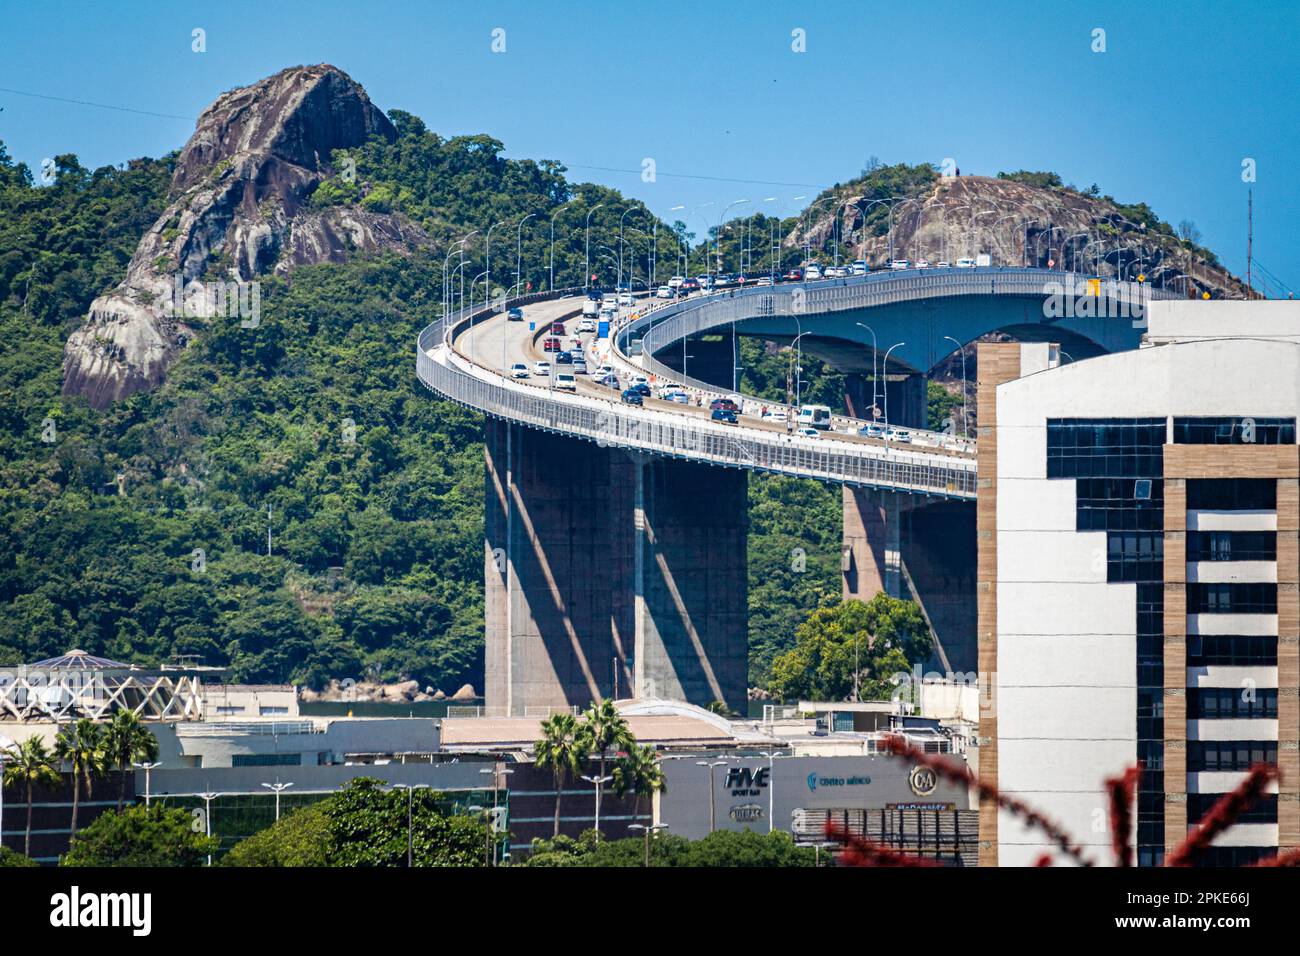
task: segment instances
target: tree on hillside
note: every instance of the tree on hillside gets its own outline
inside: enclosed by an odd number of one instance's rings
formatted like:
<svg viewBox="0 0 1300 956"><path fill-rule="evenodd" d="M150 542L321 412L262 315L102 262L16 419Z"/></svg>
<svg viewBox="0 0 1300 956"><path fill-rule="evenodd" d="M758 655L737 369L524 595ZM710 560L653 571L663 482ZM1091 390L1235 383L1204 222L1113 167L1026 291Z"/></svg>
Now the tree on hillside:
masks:
<svg viewBox="0 0 1300 956"><path fill-rule="evenodd" d="M566 782L581 773L589 756L592 744L588 725L569 713L556 713L541 723L542 736L535 744L535 759L537 767L552 769L556 791L553 835L558 837L560 830L562 792Z"/></svg>
<svg viewBox="0 0 1300 956"><path fill-rule="evenodd" d="M191 815L184 810L155 804L149 807L138 806L102 814L81 832L75 835L60 865L72 867L198 867L217 849L219 841L193 829Z"/></svg>
<svg viewBox="0 0 1300 956"><path fill-rule="evenodd" d="M61 778L55 763L55 758L39 736L32 736L23 741L5 755L3 765L3 785L13 788L23 787L26 799L26 814L24 856L30 857L34 790L38 787L57 787Z"/></svg>
<svg viewBox="0 0 1300 956"><path fill-rule="evenodd" d="M886 699L891 687L891 675L907 672L911 665L924 659L930 652L933 643L927 626L915 603L890 597L882 592L867 602L848 600L815 610L796 630L796 646L773 661L769 690L782 700L845 700L856 692L858 699Z"/></svg>

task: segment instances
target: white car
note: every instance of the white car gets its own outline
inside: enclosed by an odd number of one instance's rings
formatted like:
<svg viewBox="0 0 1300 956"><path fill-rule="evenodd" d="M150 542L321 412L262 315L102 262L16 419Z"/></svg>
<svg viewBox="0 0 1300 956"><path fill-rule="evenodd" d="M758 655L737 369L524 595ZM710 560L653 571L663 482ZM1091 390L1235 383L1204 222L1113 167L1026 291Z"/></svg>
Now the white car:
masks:
<svg viewBox="0 0 1300 956"><path fill-rule="evenodd" d="M868 423L858 429L858 434L864 437L879 439L883 439L886 434L886 430L884 426L876 423Z"/></svg>
<svg viewBox="0 0 1300 956"><path fill-rule="evenodd" d="M813 281L823 279L823 274L821 268L817 264L812 264L807 267L804 272L804 278L808 281Z"/></svg>
<svg viewBox="0 0 1300 956"><path fill-rule="evenodd" d="M529 377L529 371L526 363L514 363L510 368L510 376L514 379L525 379Z"/></svg>
<svg viewBox="0 0 1300 956"><path fill-rule="evenodd" d="M661 299L672 299L676 297L675 288L677 287L665 286L660 286L656 292L656 298Z"/></svg>
<svg viewBox="0 0 1300 956"><path fill-rule="evenodd" d="M976 264L974 258L968 257L961 257L956 262L956 268L974 268Z"/></svg>
<svg viewBox="0 0 1300 956"><path fill-rule="evenodd" d="M854 275L863 275L868 273L869 269L867 262L864 260L856 260L851 265L851 273Z"/></svg>
<svg viewBox="0 0 1300 956"><path fill-rule="evenodd" d="M890 266L891 270L896 271L900 271L910 269L911 267L909 260L903 259L896 259L891 261Z"/></svg>
<svg viewBox="0 0 1300 956"><path fill-rule="evenodd" d="M912 443L912 437L910 433L904 430L890 428L887 432L885 436L886 441L890 441L901 444L908 444Z"/></svg>
<svg viewBox="0 0 1300 956"><path fill-rule="evenodd" d="M766 421L782 423L787 421L788 416L786 410L781 408L770 409L762 415L762 419Z"/></svg>
<svg viewBox="0 0 1300 956"><path fill-rule="evenodd" d="M578 326L578 333L593 333L597 331L596 321L590 317L581 319Z"/></svg>
<svg viewBox="0 0 1300 956"><path fill-rule="evenodd" d="M766 287L771 286L774 284L771 276L764 276L757 279L756 286L761 287Z"/></svg>
<svg viewBox="0 0 1300 956"><path fill-rule="evenodd" d="M675 392L684 392L684 387L680 383L672 382L660 383L659 390L660 396L664 398L668 398L668 393Z"/></svg>
<svg viewBox="0 0 1300 956"><path fill-rule="evenodd" d="M612 365L608 364L603 364L597 367L596 372L598 376L603 376L611 374L614 374L615 371Z"/></svg>
<svg viewBox="0 0 1300 956"><path fill-rule="evenodd" d="M817 429L809 427L805 427L797 429L796 434L804 438L809 438L816 439L820 438L820 433Z"/></svg>
<svg viewBox="0 0 1300 956"><path fill-rule="evenodd" d="M661 393L661 398L668 401L683 404L690 404L690 397L685 391L675 390Z"/></svg>
<svg viewBox="0 0 1300 956"><path fill-rule="evenodd" d="M674 290L680 287L685 280L685 276L676 275L671 277L668 282L667 287Z"/></svg>
<svg viewBox="0 0 1300 956"><path fill-rule="evenodd" d="M557 372L553 382L553 387L559 390L576 391L576 380L573 373Z"/></svg>
<svg viewBox="0 0 1300 956"><path fill-rule="evenodd" d="M648 384L649 380L644 374L636 374L632 376L629 384L632 386L643 384Z"/></svg>
<svg viewBox="0 0 1300 956"><path fill-rule="evenodd" d="M630 307L634 305L634 296L629 292L625 292L618 295L617 302L620 307Z"/></svg>
<svg viewBox="0 0 1300 956"><path fill-rule="evenodd" d="M538 361L534 363L533 369L533 373L539 376L549 376L551 371L551 364L547 361Z"/></svg>
<svg viewBox="0 0 1300 956"><path fill-rule="evenodd" d="M926 259L919 259L916 263L916 268L921 269L930 268L930 262Z"/></svg>
<svg viewBox="0 0 1300 956"><path fill-rule="evenodd" d="M951 263L945 260L941 260L936 264L936 268L944 269L951 268Z"/></svg>

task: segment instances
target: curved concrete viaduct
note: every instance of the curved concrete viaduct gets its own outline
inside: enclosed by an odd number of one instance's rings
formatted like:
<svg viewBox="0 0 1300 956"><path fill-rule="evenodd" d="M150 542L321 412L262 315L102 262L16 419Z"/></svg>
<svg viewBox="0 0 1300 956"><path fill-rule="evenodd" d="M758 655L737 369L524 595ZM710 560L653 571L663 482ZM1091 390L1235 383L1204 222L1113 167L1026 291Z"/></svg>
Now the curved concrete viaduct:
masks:
<svg viewBox="0 0 1300 956"><path fill-rule="evenodd" d="M576 392L557 392L550 377L510 378L509 366L548 358L539 343L555 322L566 323L565 346L575 337L581 290L520 298L526 321L510 323L502 312L482 307L455 312L422 331L417 346L417 373L428 389L486 414L486 695L489 714L538 716L607 696L665 697L744 710L747 684L747 471L764 471L837 483L845 488L844 594L865 597L882 589L919 598L940 641L940 665L974 670L974 530L975 460L973 443L913 428L913 443L905 446L836 431L805 439L749 413L734 426L708 420L708 399L731 391L681 373L663 361L684 339L725 327L778 340L803 332L810 347L871 357L870 337L856 322L870 324L881 347L903 340L889 375L923 374L944 355L925 323L942 309L941 332L966 343L992 330L1014 328L1055 340L1073 335L1106 350L1135 347L1142 331L1126 310L1151 291L1126 283L1102 288L1101 314L1044 316L1044 297L1080 278L1033 268L882 272L847 280L735 290L649 307L643 302L615 321L612 339L581 338L591 369L601 363L685 382L699 407L651 399L641 408L621 404L618 393L578 375ZM937 556L915 546L931 538L945 542ZM835 424L854 430L861 422L840 418Z"/></svg>

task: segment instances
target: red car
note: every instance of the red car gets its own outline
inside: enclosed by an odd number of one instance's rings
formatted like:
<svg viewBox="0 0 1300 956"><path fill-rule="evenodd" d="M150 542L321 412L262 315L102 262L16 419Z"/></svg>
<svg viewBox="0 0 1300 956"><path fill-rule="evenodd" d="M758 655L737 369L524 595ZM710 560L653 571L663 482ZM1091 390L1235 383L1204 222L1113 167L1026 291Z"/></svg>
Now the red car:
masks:
<svg viewBox="0 0 1300 956"><path fill-rule="evenodd" d="M545 339L543 345L545 352L558 352L562 351L560 339L551 337Z"/></svg>
<svg viewBox="0 0 1300 956"><path fill-rule="evenodd" d="M559 336L566 334L565 327L563 322L556 321L552 324L552 328L551 330L554 335Z"/></svg>
<svg viewBox="0 0 1300 956"><path fill-rule="evenodd" d="M803 277L803 273L801 269L794 268L786 272L783 278L787 281L802 281Z"/></svg>
<svg viewBox="0 0 1300 956"><path fill-rule="evenodd" d="M715 399L710 403L710 410L722 410L739 413L740 409L738 405L732 400L724 397Z"/></svg>

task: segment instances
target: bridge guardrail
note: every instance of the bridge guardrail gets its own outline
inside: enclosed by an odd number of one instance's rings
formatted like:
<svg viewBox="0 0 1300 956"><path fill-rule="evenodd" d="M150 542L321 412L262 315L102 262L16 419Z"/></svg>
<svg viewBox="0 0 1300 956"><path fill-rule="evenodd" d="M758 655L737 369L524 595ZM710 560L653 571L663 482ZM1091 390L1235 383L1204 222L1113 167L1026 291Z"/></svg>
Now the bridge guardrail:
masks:
<svg viewBox="0 0 1300 956"><path fill-rule="evenodd" d="M633 410L615 402L583 396L535 395L513 387L493 373L480 378L455 363L450 338L467 321L496 314L497 307L474 306L443 317L424 329L417 340L417 373L424 386L460 404L494 416L545 430L595 440L600 444L735 467L748 468L848 484L884 488L955 498L975 497L975 461L865 444L860 447L826 440L823 448L816 441L774 433L739 433L734 427L641 409ZM536 293L505 302L505 308L562 297L562 293Z"/></svg>

